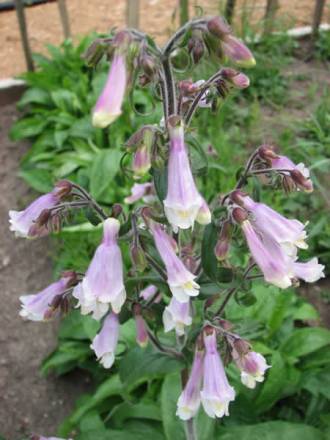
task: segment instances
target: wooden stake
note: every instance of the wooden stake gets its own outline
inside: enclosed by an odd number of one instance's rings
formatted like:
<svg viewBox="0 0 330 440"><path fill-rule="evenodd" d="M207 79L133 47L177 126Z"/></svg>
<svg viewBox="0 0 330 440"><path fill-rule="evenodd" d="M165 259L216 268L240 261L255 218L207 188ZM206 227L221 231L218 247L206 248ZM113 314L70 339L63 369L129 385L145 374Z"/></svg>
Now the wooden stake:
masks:
<svg viewBox="0 0 330 440"><path fill-rule="evenodd" d="M315 5L313 17L312 30L312 41L316 42L314 41L317 39L319 32L319 27L321 23L324 8L325 4L325 0L316 0Z"/></svg>
<svg viewBox="0 0 330 440"><path fill-rule="evenodd" d="M226 19L227 19L228 23L231 24L233 19L235 6L236 2L236 0L227 0L224 14Z"/></svg>
<svg viewBox="0 0 330 440"><path fill-rule="evenodd" d="M14 0L15 7L19 26L22 45L25 58L28 71L33 71L34 69L32 54L29 42L27 30L26 22L25 18L24 5L22 0Z"/></svg>
<svg viewBox="0 0 330 440"><path fill-rule="evenodd" d="M139 0L127 0L126 11L126 22L128 27L138 29L139 27Z"/></svg>
<svg viewBox="0 0 330 440"><path fill-rule="evenodd" d="M274 25L274 21L277 9L279 8L279 0L267 0L267 4L266 9L264 20L264 33L266 34L270 34L273 30Z"/></svg>
<svg viewBox="0 0 330 440"><path fill-rule="evenodd" d="M68 12L66 4L66 0L58 0L58 5L60 16L61 21L63 30L64 38L67 39L71 37L70 23L69 20Z"/></svg>

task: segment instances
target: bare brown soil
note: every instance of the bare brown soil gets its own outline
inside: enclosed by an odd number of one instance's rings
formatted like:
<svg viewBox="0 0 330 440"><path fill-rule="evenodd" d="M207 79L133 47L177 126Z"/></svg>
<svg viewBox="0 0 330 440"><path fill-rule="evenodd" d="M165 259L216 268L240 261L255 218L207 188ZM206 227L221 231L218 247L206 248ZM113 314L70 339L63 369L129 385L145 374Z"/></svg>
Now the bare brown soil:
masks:
<svg viewBox="0 0 330 440"><path fill-rule="evenodd" d="M67 3L70 20L72 35L76 38L93 30L104 32L113 27L121 27L125 25L126 0L68 0ZM63 39L63 35L59 15L57 3L53 2L39 6L26 8L26 13L30 43L33 52L45 52L45 43L59 44ZM0 78L6 78L19 74L25 70L25 65L15 11L0 13ZM177 20L173 22L173 13L177 4L177 0L140 0L140 28L152 34L161 44L177 25ZM280 0L280 6L275 25L279 29L286 27L299 26L310 24L314 2L313 0ZM261 20L264 15L266 0L238 0L236 10L235 21L238 26L247 18L256 30L261 30ZM190 0L192 17L196 11L202 10L204 14L219 14L221 1L215 0ZM326 0L323 22L330 22L330 0ZM202 9L195 9L197 5Z"/></svg>
<svg viewBox="0 0 330 440"><path fill-rule="evenodd" d="M78 374L66 376L65 378L46 378L41 376L39 369L42 359L55 348L56 343L57 323L36 323L23 321L19 316L19 295L27 293L33 293L48 285L52 277L52 268L49 256L49 241L45 239L31 241L15 238L8 228L8 210L14 208L22 208L33 196L17 175L20 158L27 148L26 144L13 144L8 139L8 129L17 116L14 104L1 108L0 121L0 186L1 190L0 207L0 235L1 239L0 254L0 274L1 296L0 319L1 327L0 342L0 434L7 440L20 440L33 432L49 436L55 434L57 426L70 412L77 397L89 387L85 378Z"/></svg>

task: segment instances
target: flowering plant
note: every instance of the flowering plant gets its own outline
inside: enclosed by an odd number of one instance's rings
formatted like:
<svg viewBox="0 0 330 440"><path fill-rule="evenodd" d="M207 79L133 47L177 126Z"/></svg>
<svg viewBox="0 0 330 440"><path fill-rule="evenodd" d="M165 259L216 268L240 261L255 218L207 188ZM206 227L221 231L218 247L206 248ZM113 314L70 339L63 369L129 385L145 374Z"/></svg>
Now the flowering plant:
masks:
<svg viewBox="0 0 330 440"><path fill-rule="evenodd" d="M162 102L163 118L158 125L144 125L128 139L121 163L123 174L141 182L132 184L132 194L124 200L126 206L116 203L107 212L80 185L67 181L59 181L50 193L40 197L23 211L10 211L11 230L24 237L35 238L60 229L69 211L87 208L95 212L94 224L102 224L103 238L96 251L85 274L67 270L59 280L37 294L21 297L23 317L32 320L48 320L73 306L101 323L101 329L90 346L104 368L111 368L116 358L116 350L122 325L132 317L136 326L136 342L142 348L151 343L161 354L180 362L183 392L177 396L177 416L184 421L187 440L198 438L193 421L201 405L210 418L228 416L230 403L235 399L235 392L227 377L225 368L230 362L240 371L242 384L249 388L255 388L258 382L262 382L269 365L261 354L252 350L252 346L226 318L225 309L232 297L239 301L239 292L251 290L254 280L263 278L265 282L284 289L300 281L314 282L323 276L323 266L314 258L306 262L298 261L298 250L307 248L306 225L295 219L288 219L251 196L249 181L257 179L267 186L290 193L295 190L310 193L313 189L308 169L302 164L295 164L271 145L258 146L238 174L235 187L226 194L214 194L211 200L206 200L198 188L198 167L194 167L193 152L199 161L206 153L196 148L190 126L195 113L200 107L216 109L233 89L243 89L249 86L248 76L230 67L223 67L205 81L175 80L173 64L179 51L186 49L194 64L200 63L207 54L222 63L230 62L240 67L253 67L255 60L246 45L234 36L226 22L220 16L192 20L177 31L161 50L148 36L135 30L120 31L111 37L95 40L86 53L87 64L94 66L106 55L112 61L106 83L93 111L92 120L95 126L105 128L121 115L124 96L138 81L141 86L152 86ZM122 246L129 242L131 264L125 271ZM158 323L161 315L164 328Z"/></svg>

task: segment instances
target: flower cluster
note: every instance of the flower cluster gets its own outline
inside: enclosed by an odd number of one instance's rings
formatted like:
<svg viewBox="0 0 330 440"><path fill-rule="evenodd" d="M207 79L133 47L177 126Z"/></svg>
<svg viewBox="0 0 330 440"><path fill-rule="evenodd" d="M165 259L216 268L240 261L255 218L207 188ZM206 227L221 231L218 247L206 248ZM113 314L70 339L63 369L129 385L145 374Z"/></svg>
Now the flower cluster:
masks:
<svg viewBox="0 0 330 440"><path fill-rule="evenodd" d="M235 390L228 382L221 354L226 353L225 362L232 361L240 371L242 383L251 389L263 381L266 370L270 367L262 355L253 351L249 343L223 325L226 304L253 270L267 282L285 289L300 280L313 282L324 276L324 268L315 257L306 262L298 261L298 250L307 248L307 225L295 219L288 219L265 204L255 200L244 190L250 179L261 179L263 184L288 191L298 190L310 193L313 187L309 172L303 163L296 165L288 158L278 154L273 146L263 145L252 154L232 191L226 194L219 194L207 202L199 189L186 132L197 107L216 107L218 101L225 98L232 89L242 89L249 86L249 77L231 68L222 68L207 80L193 81L189 78L175 83L171 66L171 54L177 45L186 43L194 63L199 62L207 52L216 56L223 62L229 59L241 67L253 66L255 62L250 50L235 36L222 18L213 17L189 22L189 38L185 38L185 27L178 31L162 50L153 44L141 32L129 30L119 32L109 39L103 39L101 47L112 60L106 84L93 110L92 121L95 126L105 128L121 115L125 95L135 78L143 87L151 83L160 90L164 116L159 125L145 125L128 139L124 158L130 155L131 161L126 173L138 180L125 199L126 206L115 204L104 209L79 185L65 181L58 183L51 193L41 196L23 211L9 211L11 230L24 237L39 237L60 229L68 211L83 208L93 209L103 229L103 236L85 273L65 272L60 279L37 294L21 297L22 309L20 313L23 318L40 321L50 319L60 312L67 312L71 305L80 309L82 315L90 314L95 320L101 321L101 329L92 341L91 348L104 368L111 368L115 361L121 323L130 317L135 323L137 344L143 349L149 342L164 353L183 359L195 352L189 378L185 381L177 406L177 415L184 421L195 416L201 404L209 417L222 417L229 414L229 405L235 398ZM215 271L224 268L237 276L237 283L206 301L201 294L203 285L212 281L204 258L210 260ZM247 269L236 266L231 257L231 246L239 246L240 240L231 240L241 229L251 255ZM160 311L164 333L175 332L177 346L166 348L156 334L154 317ZM123 262L122 242L126 242L130 250L131 264ZM97 56L95 43L87 53L87 60L92 65ZM208 311L209 307L220 298L222 302L218 311ZM210 239L208 232L212 227L216 232L216 241ZM201 241L205 249L201 253Z"/></svg>

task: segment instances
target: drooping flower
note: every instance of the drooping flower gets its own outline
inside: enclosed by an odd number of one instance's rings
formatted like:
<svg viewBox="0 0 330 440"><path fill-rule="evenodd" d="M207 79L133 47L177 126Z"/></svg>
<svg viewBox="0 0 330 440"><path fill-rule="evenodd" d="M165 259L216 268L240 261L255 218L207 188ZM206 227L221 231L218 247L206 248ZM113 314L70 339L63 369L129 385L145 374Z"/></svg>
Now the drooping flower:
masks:
<svg viewBox="0 0 330 440"><path fill-rule="evenodd" d="M234 400L235 396L235 390L229 385L223 365L217 349L216 333L214 328L208 326L204 330L204 343L206 352L204 359L203 386L201 393L201 398L203 407L208 416L213 418L218 417L222 417L225 415L229 415L228 406L229 408L229 402Z"/></svg>
<svg viewBox="0 0 330 440"><path fill-rule="evenodd" d="M106 127L116 120L122 114L122 104L123 102L127 84L127 75L126 60L124 54L119 50L117 50L114 55L109 71L108 77L103 90L98 99L93 111L92 122L95 127L104 128Z"/></svg>
<svg viewBox="0 0 330 440"><path fill-rule="evenodd" d="M313 192L313 184L310 178L310 174L309 170L303 163L295 164L287 157L279 155L275 158L271 158L271 166L273 169L284 170L290 170L290 175L293 180L298 188L306 192ZM287 175L288 173L283 172Z"/></svg>
<svg viewBox="0 0 330 440"><path fill-rule="evenodd" d="M81 314L93 313L93 319L100 319L108 311L110 303L114 313L119 313L126 298L126 293L123 281L123 265L121 252L117 242L118 234L120 228L120 224L118 220L114 218L109 218L104 221L103 230L103 240L96 250L93 258L82 282L73 290L73 296L79 300L78 304L81 308Z"/></svg>
<svg viewBox="0 0 330 440"><path fill-rule="evenodd" d="M304 280L305 282L312 283L317 281L321 278L325 278L324 270L325 266L318 263L318 259L315 257L310 260L311 261L305 262L301 262L295 261L293 264L293 273L296 278Z"/></svg>
<svg viewBox="0 0 330 440"><path fill-rule="evenodd" d="M176 415L180 417L181 420L189 420L197 414L201 401L200 392L203 373L203 366L204 350L197 347L196 348L195 354L191 371L189 378L178 400L177 404L177 408Z"/></svg>
<svg viewBox="0 0 330 440"><path fill-rule="evenodd" d="M175 232L178 228L187 229L193 226L200 210L205 202L198 191L195 184L191 170L188 156L184 141L184 132L182 124L174 127L169 124L170 145L170 149L168 165L168 182L167 195L164 204L165 213Z"/></svg>
<svg viewBox="0 0 330 440"><path fill-rule="evenodd" d="M176 254L173 245L173 240L164 230L160 224L151 221L150 226L154 239L156 247L165 265L167 274L167 281L174 297L180 302L188 302L191 296L197 296L199 293L199 285L193 280L197 277L191 273Z"/></svg>
<svg viewBox="0 0 330 440"><path fill-rule="evenodd" d="M141 183L143 184L135 183L131 189L131 195L129 196L124 199L125 203L130 204L134 203L139 200L142 199L145 203L149 203L155 200L155 197L152 183L149 182L145 183Z"/></svg>
<svg viewBox="0 0 330 440"><path fill-rule="evenodd" d="M264 382L264 377L265 371L270 367L267 363L265 359L262 355L258 353L253 351L249 351L246 353L239 354L236 350L233 350L232 353L234 361L241 372L241 380L244 385L251 389L255 388L257 382Z"/></svg>
<svg viewBox="0 0 330 440"><path fill-rule="evenodd" d="M270 237L275 241L280 244L287 254L294 257L296 254L296 248L307 249L308 246L305 240L307 236L305 229L305 225L296 219L288 219L266 205L262 203L254 202L249 196L241 194L237 196L240 200L243 207L252 214L250 221L258 231Z"/></svg>
<svg viewBox="0 0 330 440"><path fill-rule="evenodd" d="M34 321L42 321L50 319L53 316L60 305L64 292L76 282L76 274L73 272L64 272L61 278L57 281L53 283L39 293L31 295L24 295L20 297L22 307L20 313L19 313L21 317Z"/></svg>
<svg viewBox="0 0 330 440"><path fill-rule="evenodd" d="M170 302L168 306L165 307L163 314L163 320L165 333L175 329L177 335L180 336L184 335L185 331L185 326L190 326L192 322L191 309L189 302L182 303L178 301L173 297Z"/></svg>
<svg viewBox="0 0 330 440"><path fill-rule="evenodd" d="M90 347L95 353L98 359L104 368L111 368L115 360L115 351L117 346L119 334L119 322L117 314L111 313L105 317L101 331L95 336Z"/></svg>
<svg viewBox="0 0 330 440"><path fill-rule="evenodd" d="M22 211L17 211L11 210L9 213L10 230L15 232L16 236L31 238L40 237L48 234L49 230L46 226L45 222L38 223L40 217L49 217L48 211L59 203L62 198L70 193L71 189L71 184L67 181L61 181L56 185L52 191L39 197L26 208Z"/></svg>
<svg viewBox="0 0 330 440"><path fill-rule="evenodd" d="M153 285L150 285L148 286L140 292L139 296L145 300L146 301L147 301L154 297L155 294L157 293L158 289L157 287ZM155 303L159 303L161 300L162 297L160 292L155 298L153 302Z"/></svg>

